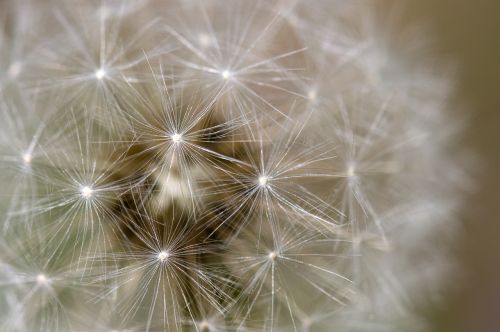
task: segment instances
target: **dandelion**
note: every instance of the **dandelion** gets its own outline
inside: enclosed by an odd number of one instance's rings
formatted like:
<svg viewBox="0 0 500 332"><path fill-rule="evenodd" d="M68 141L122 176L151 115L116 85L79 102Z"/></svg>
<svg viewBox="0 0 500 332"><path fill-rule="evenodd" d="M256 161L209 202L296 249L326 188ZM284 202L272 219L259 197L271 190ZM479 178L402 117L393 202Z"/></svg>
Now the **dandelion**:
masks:
<svg viewBox="0 0 500 332"><path fill-rule="evenodd" d="M0 210L0 330L5 331L327 331L415 330L426 324L414 306L431 300L424 295L438 291L445 274L445 241L434 241L453 227L450 218L461 191L438 170L455 168L445 153L454 129L444 107L450 84L442 73L436 76L429 62L421 66L414 60L415 38L397 38L377 19L377 7L366 3L310 2L192 1L72 1L44 2L30 0L1 2L0 11L9 17L0 28Z"/></svg>

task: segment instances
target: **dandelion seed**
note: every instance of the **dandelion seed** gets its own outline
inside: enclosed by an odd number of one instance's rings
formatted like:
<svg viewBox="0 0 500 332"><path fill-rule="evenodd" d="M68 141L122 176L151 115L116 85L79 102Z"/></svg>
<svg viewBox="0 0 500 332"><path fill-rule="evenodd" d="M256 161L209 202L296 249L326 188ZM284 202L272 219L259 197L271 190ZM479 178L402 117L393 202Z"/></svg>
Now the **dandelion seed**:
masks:
<svg viewBox="0 0 500 332"><path fill-rule="evenodd" d="M259 186L264 187L266 187L268 183L268 179L269 180L267 176L260 176L258 179Z"/></svg>
<svg viewBox="0 0 500 332"><path fill-rule="evenodd" d="M168 252L164 251L161 251L157 256L160 261L162 262L166 261L169 257L170 256Z"/></svg>
<svg viewBox="0 0 500 332"><path fill-rule="evenodd" d="M349 165L349 166L347 170L347 176L350 177L354 177L356 174L355 167L353 165Z"/></svg>
<svg viewBox="0 0 500 332"><path fill-rule="evenodd" d="M268 254L269 259L274 261L277 256L277 253L273 251Z"/></svg>
<svg viewBox="0 0 500 332"><path fill-rule="evenodd" d="M172 135L171 138L174 143L180 143L182 140L182 135L177 133L176 133Z"/></svg>
<svg viewBox="0 0 500 332"><path fill-rule="evenodd" d="M312 101L314 101L316 99L317 95L316 91L314 90L310 90L307 95L307 98Z"/></svg>
<svg viewBox="0 0 500 332"><path fill-rule="evenodd" d="M203 320L199 325L200 330L203 331L208 331L210 326L207 320Z"/></svg>
<svg viewBox="0 0 500 332"><path fill-rule="evenodd" d="M102 68L98 69L95 73L95 75L96 79L101 80L105 77L106 73L107 72L103 69Z"/></svg>
<svg viewBox="0 0 500 332"><path fill-rule="evenodd" d="M22 158L25 164L30 164L32 159L32 155L29 153L24 153L22 156Z"/></svg>
<svg viewBox="0 0 500 332"><path fill-rule="evenodd" d="M210 45L211 44L211 40L210 36L204 33L200 33L202 34L199 34L198 39L201 46L206 47Z"/></svg>
<svg viewBox="0 0 500 332"><path fill-rule="evenodd" d="M92 196L93 190L88 186L84 186L80 191L81 195L86 199L90 198Z"/></svg>
<svg viewBox="0 0 500 332"><path fill-rule="evenodd" d="M36 276L36 280L39 285L47 285L49 281L49 279L43 274L39 274Z"/></svg>
<svg viewBox="0 0 500 332"><path fill-rule="evenodd" d="M221 74L224 79L227 80L231 78L232 74L230 71L226 70L224 70Z"/></svg>

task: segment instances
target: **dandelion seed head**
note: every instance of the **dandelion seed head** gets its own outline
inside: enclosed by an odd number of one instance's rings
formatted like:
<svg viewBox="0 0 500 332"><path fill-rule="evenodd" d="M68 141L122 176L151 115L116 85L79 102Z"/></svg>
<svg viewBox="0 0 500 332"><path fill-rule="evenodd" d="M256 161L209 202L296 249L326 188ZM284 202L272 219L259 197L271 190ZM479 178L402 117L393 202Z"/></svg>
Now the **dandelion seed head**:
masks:
<svg viewBox="0 0 500 332"><path fill-rule="evenodd" d="M106 73L106 72L103 68L99 68L101 69L96 70L95 75L96 79L101 80L105 77Z"/></svg>
<svg viewBox="0 0 500 332"><path fill-rule="evenodd" d="M82 197L86 199L90 198L91 197L93 193L93 189L88 186L85 186L81 188L80 192Z"/></svg>
<svg viewBox="0 0 500 332"><path fill-rule="evenodd" d="M319 9L297 2L297 9L263 6L241 1L233 6L210 2L198 7L175 1L161 15L173 16L156 22L157 9L147 1L133 0L125 6L114 0L98 7L86 3L67 19L62 9L58 20L69 32L51 36L57 27L40 30L54 47L41 54L26 48L27 62L16 54L4 69L9 89L2 90L1 110L7 109L5 121L0 122L0 144L12 166L34 175L18 181L11 201L0 201L10 214L28 222L41 220L50 227L29 227L29 232L18 232L7 217L1 237L8 239L12 228L22 244L41 240L44 250L28 257L49 258L39 270L17 265L21 260L4 252L9 278L43 293L59 288L41 304L54 306L45 320L54 320L44 331L59 325L58 317L78 317L84 303L71 307L57 298L67 286L93 292L85 280L102 281L103 306L121 306L110 316L91 318L90 325L112 332L133 330L120 322L150 330L182 330L188 324L199 332L239 330L290 330L290 317L296 330L324 329L334 312L336 321L364 319L371 308L358 304L358 292L374 298L366 303L399 305L399 293L381 274L393 275L398 291L419 278L406 278L406 256L413 257L413 252L390 250L411 237L425 240L420 221L436 212L444 216L449 202L442 209L436 195L427 195L426 173L434 154L440 158L439 144L427 144L424 125L434 125L433 102L421 104L431 84L416 83L404 70L405 62L393 61L384 45L347 16L351 8L333 17L328 4ZM40 96L47 114L17 112L17 96L8 95L26 73L34 80L21 85L27 96ZM24 315L32 301L29 297L19 306L16 330L34 330L36 315ZM388 90L388 75L402 82L400 94ZM421 165L409 151L429 153ZM62 102L53 106L45 101L54 97ZM72 121L60 119L60 112L68 113ZM30 236L40 229L48 236ZM30 34L20 45L33 43ZM396 222L408 227L388 227Z"/></svg>

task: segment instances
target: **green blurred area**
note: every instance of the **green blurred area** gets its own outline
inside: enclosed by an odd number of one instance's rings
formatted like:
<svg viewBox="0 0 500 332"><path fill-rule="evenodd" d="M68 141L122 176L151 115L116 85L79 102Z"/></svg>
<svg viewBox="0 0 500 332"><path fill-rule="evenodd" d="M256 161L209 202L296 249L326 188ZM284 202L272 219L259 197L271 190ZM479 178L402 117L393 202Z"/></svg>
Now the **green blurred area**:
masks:
<svg viewBox="0 0 500 332"><path fill-rule="evenodd" d="M462 207L461 217L463 224L462 234L454 249L461 266L458 272L459 284L450 283L450 288L446 294L447 302L444 308L433 310L431 314L436 323L435 332L487 332L500 331L500 0L404 0L405 10L409 22L424 24L433 35L429 37L434 41L434 52L440 61L453 63L457 70L457 92L453 99L454 111L468 113L465 137L459 143L470 150L469 154L477 159L479 167L469 175L477 180L477 190L469 194Z"/></svg>

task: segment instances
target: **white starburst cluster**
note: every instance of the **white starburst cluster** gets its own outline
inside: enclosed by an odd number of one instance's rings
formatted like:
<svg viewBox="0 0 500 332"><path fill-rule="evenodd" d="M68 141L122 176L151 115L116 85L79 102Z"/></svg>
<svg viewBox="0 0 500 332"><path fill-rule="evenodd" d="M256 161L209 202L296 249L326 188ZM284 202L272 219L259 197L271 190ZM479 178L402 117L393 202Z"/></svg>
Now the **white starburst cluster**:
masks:
<svg viewBox="0 0 500 332"><path fill-rule="evenodd" d="M82 197L87 199L91 197L93 192L93 190L88 186L83 186L85 187L81 188L80 192L82 196Z"/></svg>
<svg viewBox="0 0 500 332"><path fill-rule="evenodd" d="M95 75L96 79L101 80L105 77L106 73L107 72L103 69L98 69L95 73Z"/></svg>
<svg viewBox="0 0 500 332"><path fill-rule="evenodd" d="M311 1L276 2L256 1L57 0L0 2L0 11L9 17L0 28L0 331L344 331L425 331L426 325L418 306L429 304L446 271L446 237L453 228L451 214L460 197L457 182L459 172L446 153L456 130L445 109L449 83L430 61L420 62L414 43L418 35L406 36L405 29L378 17L379 6L365 2Z"/></svg>

